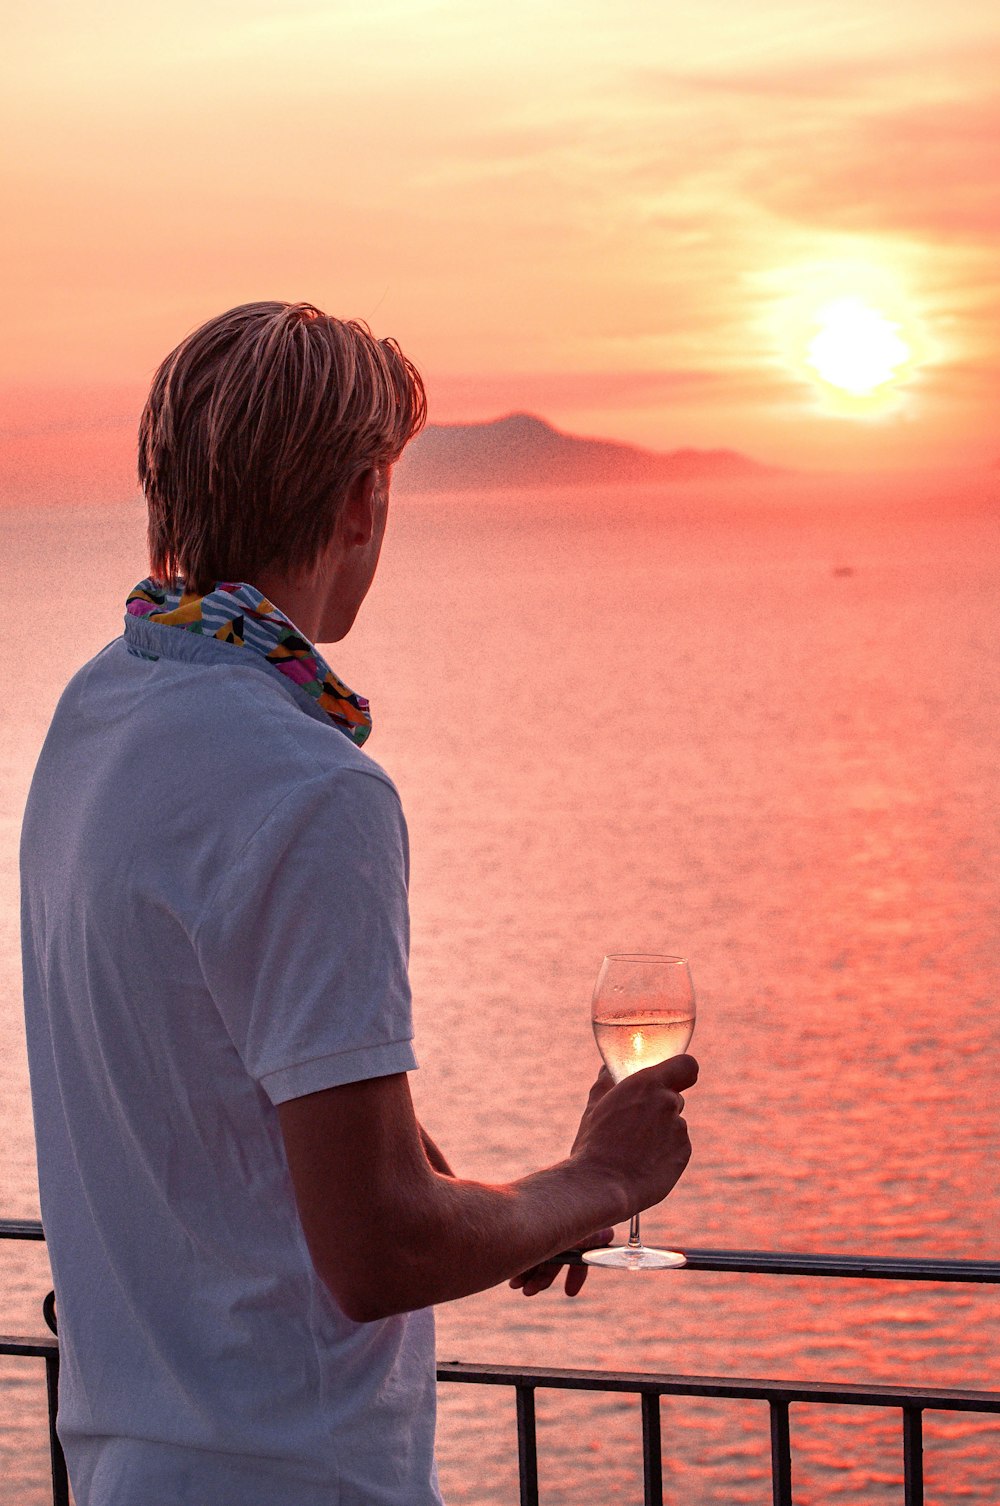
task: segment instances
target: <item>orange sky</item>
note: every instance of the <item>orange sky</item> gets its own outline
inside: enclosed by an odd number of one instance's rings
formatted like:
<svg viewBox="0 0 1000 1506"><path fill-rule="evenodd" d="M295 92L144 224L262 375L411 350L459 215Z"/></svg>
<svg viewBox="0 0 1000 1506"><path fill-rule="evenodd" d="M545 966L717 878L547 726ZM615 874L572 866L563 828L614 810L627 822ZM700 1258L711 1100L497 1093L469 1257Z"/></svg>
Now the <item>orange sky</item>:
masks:
<svg viewBox="0 0 1000 1506"><path fill-rule="evenodd" d="M327 1L175 0L167 7L119 0L83 7L62 0L8 17L3 105L6 295L0 434L12 476L7 495L27 494L66 467L126 449L150 371L184 332L223 308L255 298L303 298L397 336L425 372L434 420L479 419L526 407L571 430L669 447L730 445L775 462L840 468L992 462L1000 451L994 412L1000 383L1000 193L1000 12L979 0L816 0L809 4L706 0L681 8L655 0L506 0ZM883 411L863 418L830 411L803 361L803 330L824 298L865 295L898 323L916 350L913 369Z"/></svg>

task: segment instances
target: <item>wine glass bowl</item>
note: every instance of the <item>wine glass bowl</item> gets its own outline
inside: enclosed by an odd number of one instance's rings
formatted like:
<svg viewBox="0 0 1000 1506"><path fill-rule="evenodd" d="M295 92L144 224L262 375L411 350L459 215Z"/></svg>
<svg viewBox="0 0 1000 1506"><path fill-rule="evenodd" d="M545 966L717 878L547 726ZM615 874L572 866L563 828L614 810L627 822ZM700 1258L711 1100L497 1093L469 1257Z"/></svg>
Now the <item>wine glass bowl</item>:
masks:
<svg viewBox="0 0 1000 1506"><path fill-rule="evenodd" d="M598 1049L616 1085L635 1072L685 1052L694 1030L696 1010L694 987L688 963L683 957L646 953L618 953L605 956L595 984L591 1008L592 1025ZM639 1237L639 1216L632 1219L627 1246L586 1251L583 1257L586 1263L632 1270L680 1267L687 1263L682 1253L644 1248Z"/></svg>

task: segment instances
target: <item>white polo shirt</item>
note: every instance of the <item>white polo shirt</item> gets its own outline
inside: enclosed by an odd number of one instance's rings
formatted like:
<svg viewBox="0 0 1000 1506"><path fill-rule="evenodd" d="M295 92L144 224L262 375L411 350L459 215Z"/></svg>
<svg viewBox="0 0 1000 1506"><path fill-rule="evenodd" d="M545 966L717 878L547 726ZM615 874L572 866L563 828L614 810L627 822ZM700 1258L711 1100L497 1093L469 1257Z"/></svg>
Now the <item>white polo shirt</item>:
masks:
<svg viewBox="0 0 1000 1506"><path fill-rule="evenodd" d="M433 1462L435 1397L432 1311L358 1325L346 1318L314 1270L299 1223L275 1105L299 1095L414 1068L408 975L407 838L398 794L379 767L334 727L308 694L253 650L129 616L124 633L73 676L59 702L34 775L24 820L21 863L24 994L43 1218L56 1288L61 1357L59 1426L77 1506L429 1506L440 1501Z"/></svg>

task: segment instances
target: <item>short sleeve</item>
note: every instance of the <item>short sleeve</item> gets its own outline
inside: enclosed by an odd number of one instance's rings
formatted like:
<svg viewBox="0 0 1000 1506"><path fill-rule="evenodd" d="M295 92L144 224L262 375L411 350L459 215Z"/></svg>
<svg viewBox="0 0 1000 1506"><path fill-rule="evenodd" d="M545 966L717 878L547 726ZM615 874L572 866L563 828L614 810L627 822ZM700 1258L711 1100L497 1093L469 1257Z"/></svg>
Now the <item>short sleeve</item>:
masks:
<svg viewBox="0 0 1000 1506"><path fill-rule="evenodd" d="M279 804L248 841L216 889L195 934L195 946L205 981L246 1069L275 1104L332 1086L414 1069L409 979L408 848L404 819L396 790L381 774L347 768L307 781Z"/></svg>

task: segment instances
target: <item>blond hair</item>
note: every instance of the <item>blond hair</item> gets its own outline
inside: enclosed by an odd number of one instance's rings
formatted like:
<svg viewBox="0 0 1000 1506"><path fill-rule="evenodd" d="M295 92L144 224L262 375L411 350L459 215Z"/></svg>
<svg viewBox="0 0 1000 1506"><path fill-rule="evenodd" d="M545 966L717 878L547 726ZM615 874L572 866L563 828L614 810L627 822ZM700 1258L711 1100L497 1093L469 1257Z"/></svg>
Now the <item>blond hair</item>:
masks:
<svg viewBox="0 0 1000 1506"><path fill-rule="evenodd" d="M365 469L392 464L426 420L426 399L420 375L393 339L376 340L364 322L337 320L309 304L262 302L239 306L201 325L167 356L155 375L139 426L138 475L147 503L150 574L162 584L183 576L188 589L205 592L218 580L249 580L267 566L293 571L311 566L332 537L338 509L352 481Z"/></svg>

